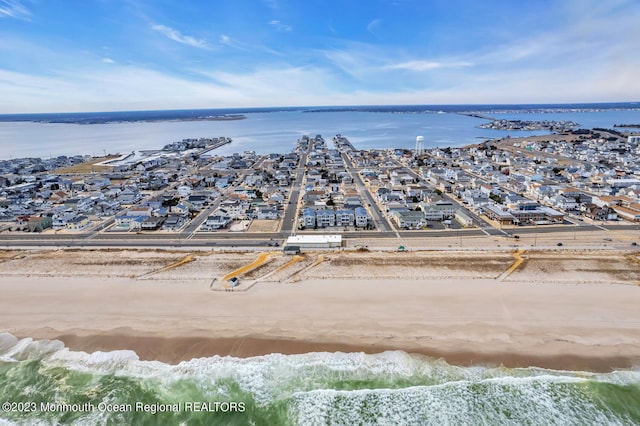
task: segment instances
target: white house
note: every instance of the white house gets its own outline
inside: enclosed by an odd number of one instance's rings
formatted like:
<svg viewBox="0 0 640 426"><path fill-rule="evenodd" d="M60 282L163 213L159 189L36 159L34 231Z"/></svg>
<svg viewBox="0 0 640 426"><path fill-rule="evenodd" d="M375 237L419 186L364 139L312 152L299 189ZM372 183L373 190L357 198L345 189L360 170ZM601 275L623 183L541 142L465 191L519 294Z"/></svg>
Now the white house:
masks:
<svg viewBox="0 0 640 426"><path fill-rule="evenodd" d="M349 209L340 209L335 212L336 220L336 224L339 226L353 226L355 219L355 215L353 210Z"/></svg>
<svg viewBox="0 0 640 426"><path fill-rule="evenodd" d="M258 208L258 212L257 217L259 219L274 219L272 220L278 219L279 215L277 207L273 205L263 205Z"/></svg>
<svg viewBox="0 0 640 426"><path fill-rule="evenodd" d="M318 227L331 227L335 226L335 213L333 210L325 209L321 209L316 211L316 223Z"/></svg>
<svg viewBox="0 0 640 426"><path fill-rule="evenodd" d="M208 216L204 223L200 226L202 230L214 230L223 228L229 225L231 221L230 217L225 215L218 211L216 214Z"/></svg>
<svg viewBox="0 0 640 426"><path fill-rule="evenodd" d="M368 215L366 209L362 207L357 207L355 210L355 226L358 227L362 228L367 226L368 222Z"/></svg>

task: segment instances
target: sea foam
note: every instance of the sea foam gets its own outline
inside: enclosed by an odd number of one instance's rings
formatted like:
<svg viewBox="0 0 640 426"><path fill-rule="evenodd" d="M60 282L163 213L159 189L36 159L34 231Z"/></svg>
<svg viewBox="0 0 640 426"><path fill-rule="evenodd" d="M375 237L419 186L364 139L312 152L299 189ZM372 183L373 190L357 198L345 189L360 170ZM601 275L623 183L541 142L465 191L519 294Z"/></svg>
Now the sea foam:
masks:
<svg viewBox="0 0 640 426"><path fill-rule="evenodd" d="M39 362L37 369L16 370L15 374L36 375L36 379L24 378L25 387L32 386L32 391L20 394L31 397L40 391L30 383L46 382L57 395L87 395L99 402L122 402L140 394L148 401L213 400L246 401L254 412L284 412L289 422L295 424L619 424L632 424L639 420L637 410L625 406L639 399L640 369L600 373L554 370L533 367L515 368L481 366L465 367L450 365L444 361L398 351L389 351L378 354L321 352L292 355L275 354L246 358L219 356L192 359L172 365L156 361L142 361L135 352L127 350L88 353L70 350L58 341L19 339L3 333L0 337L0 361L8 362L4 368L35 360ZM103 422L104 418L92 413L78 419L79 423ZM119 391L125 385L129 391Z"/></svg>

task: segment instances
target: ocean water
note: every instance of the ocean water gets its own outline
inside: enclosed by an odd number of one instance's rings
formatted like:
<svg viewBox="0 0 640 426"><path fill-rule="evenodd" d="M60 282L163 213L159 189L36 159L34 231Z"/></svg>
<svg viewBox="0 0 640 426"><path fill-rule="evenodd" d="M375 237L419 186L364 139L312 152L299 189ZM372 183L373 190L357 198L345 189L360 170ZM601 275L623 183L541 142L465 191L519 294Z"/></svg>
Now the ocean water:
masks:
<svg viewBox="0 0 640 426"><path fill-rule="evenodd" d="M280 110L268 112L245 112L246 119L227 121L182 121L126 122L99 124L78 124L22 121L0 121L0 159L27 157L46 157L62 155L100 155L111 153L127 154L133 151L159 149L169 143L187 138L228 136L234 141L213 152L222 156L250 149L260 154L274 152L282 153L292 151L299 136L321 134L328 140L339 133L345 136L359 149L385 148L414 148L417 135L424 136L424 147L462 146L508 135L521 136L548 134L547 131L512 132L476 128L487 120L449 112L412 113L353 111L306 112L302 110ZM587 128L600 127L610 128L615 124L640 123L640 109L607 109L594 112L578 112L567 110L561 112L533 113L526 109L516 113L485 113L496 118L511 118L525 120L572 120Z"/></svg>
<svg viewBox="0 0 640 426"><path fill-rule="evenodd" d="M0 334L0 425L43 425L66 424L89 425L174 425L526 425L640 425L640 369L602 373L551 370L538 368L460 367L423 356L395 351L372 355L360 353L310 353L299 355L274 354L251 358L215 357L194 359L174 365L153 361L140 361L134 352L123 351L87 353L71 351L58 341L19 340L9 334Z"/></svg>

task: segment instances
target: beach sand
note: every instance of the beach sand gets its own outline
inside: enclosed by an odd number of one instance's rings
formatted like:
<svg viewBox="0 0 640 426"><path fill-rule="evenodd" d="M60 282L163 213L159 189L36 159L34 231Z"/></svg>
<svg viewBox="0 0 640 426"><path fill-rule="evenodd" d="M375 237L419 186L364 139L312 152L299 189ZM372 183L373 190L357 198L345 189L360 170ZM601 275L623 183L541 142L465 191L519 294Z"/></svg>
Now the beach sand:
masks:
<svg viewBox="0 0 640 426"><path fill-rule="evenodd" d="M608 251L526 252L514 270L515 255L509 252L425 253L327 253L287 267L293 270L288 274L281 272L288 258L277 258L252 278L259 280L247 291L211 291L212 281L254 260L257 254L191 254L178 252L120 250L90 251L19 251L2 253L0 279L0 330L22 337L63 340L71 350L94 351L132 349L142 358L174 363L187 359L216 355L253 356L276 352L288 354L314 351L377 352L396 349L439 357L458 365L484 364L540 367L576 370L606 371L640 364L640 273L634 253Z"/></svg>

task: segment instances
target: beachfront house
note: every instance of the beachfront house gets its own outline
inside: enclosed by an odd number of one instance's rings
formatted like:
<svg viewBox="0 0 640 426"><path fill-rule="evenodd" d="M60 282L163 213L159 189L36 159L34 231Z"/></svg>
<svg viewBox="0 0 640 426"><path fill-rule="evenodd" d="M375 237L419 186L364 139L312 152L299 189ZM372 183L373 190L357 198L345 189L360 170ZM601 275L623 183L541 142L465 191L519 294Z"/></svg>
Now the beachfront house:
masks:
<svg viewBox="0 0 640 426"><path fill-rule="evenodd" d="M303 223L305 228L314 228L316 224L316 216L315 209L311 208L305 208L303 211Z"/></svg>
<svg viewBox="0 0 640 426"><path fill-rule="evenodd" d="M355 226L358 227L363 228L367 226L368 222L368 215L366 209L362 207L357 207L354 212L355 218Z"/></svg>
<svg viewBox="0 0 640 426"><path fill-rule="evenodd" d="M61 211L62 212L57 212L53 214L52 221L52 225L53 229L60 229L67 228L67 223L72 219L76 217L77 213L73 212Z"/></svg>
<svg viewBox="0 0 640 426"><path fill-rule="evenodd" d="M354 226L355 216L354 211L350 209L340 209L335 211L336 223L339 226Z"/></svg>
<svg viewBox="0 0 640 426"><path fill-rule="evenodd" d="M455 213L455 218L464 228L473 226L473 219L468 215L461 209L457 209Z"/></svg>
<svg viewBox="0 0 640 426"><path fill-rule="evenodd" d="M164 217L158 217L152 216L144 219L141 223L141 230L156 230L160 228L164 222L166 218Z"/></svg>
<svg viewBox="0 0 640 426"><path fill-rule="evenodd" d="M176 214L169 214L163 224L162 230L174 231L179 229L185 224L185 220L184 216Z"/></svg>
<svg viewBox="0 0 640 426"><path fill-rule="evenodd" d="M278 219L279 215L278 210L276 205L263 205L258 208L257 219L264 220L273 220Z"/></svg>
<svg viewBox="0 0 640 426"><path fill-rule="evenodd" d="M215 230L224 228L229 225L232 219L220 211L217 211L215 214L208 216L204 223L201 226L201 230L207 231L211 230Z"/></svg>
<svg viewBox="0 0 640 426"><path fill-rule="evenodd" d="M88 217L81 215L82 216L77 216L69 220L68 221L66 226L68 230L75 231L80 231L86 229L90 227L92 223Z"/></svg>
<svg viewBox="0 0 640 426"><path fill-rule="evenodd" d="M426 220L438 221L442 221L446 219L452 218L455 214L456 209L452 202L444 201L442 200L432 204L424 202L419 203L419 207L423 214Z"/></svg>
<svg viewBox="0 0 640 426"><path fill-rule="evenodd" d="M398 225L402 229L419 229L428 225L424 215L422 211L413 211L407 210L405 211L397 211L393 212L392 216Z"/></svg>
<svg viewBox="0 0 640 426"><path fill-rule="evenodd" d="M326 227L331 227L335 226L335 222L336 218L334 211L329 209L320 209L316 211L316 221L317 227L321 228Z"/></svg>

